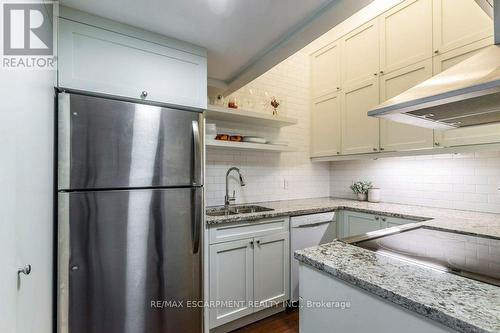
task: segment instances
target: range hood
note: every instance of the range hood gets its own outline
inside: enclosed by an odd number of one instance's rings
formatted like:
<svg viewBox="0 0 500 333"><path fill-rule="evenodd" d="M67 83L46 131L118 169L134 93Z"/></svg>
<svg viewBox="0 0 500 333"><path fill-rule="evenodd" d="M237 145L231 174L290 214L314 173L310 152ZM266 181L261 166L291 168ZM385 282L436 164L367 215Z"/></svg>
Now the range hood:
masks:
<svg viewBox="0 0 500 333"><path fill-rule="evenodd" d="M493 123L500 123L500 0L475 0L478 4L490 17L494 17L495 45L488 47L477 54L389 100L369 111L367 115L387 119L398 122L434 129L447 129Z"/></svg>

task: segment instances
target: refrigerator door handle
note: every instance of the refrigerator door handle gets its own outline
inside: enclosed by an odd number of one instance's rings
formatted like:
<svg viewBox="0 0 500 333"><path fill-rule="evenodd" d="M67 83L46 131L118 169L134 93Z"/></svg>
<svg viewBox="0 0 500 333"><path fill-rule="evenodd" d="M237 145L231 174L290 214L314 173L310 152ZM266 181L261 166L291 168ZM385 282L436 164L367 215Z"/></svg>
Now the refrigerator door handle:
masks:
<svg viewBox="0 0 500 333"><path fill-rule="evenodd" d="M195 188L194 191L194 207L193 220L194 218L193 225L193 253L196 254L199 252L200 244L201 231L203 207L203 188Z"/></svg>
<svg viewBox="0 0 500 333"><path fill-rule="evenodd" d="M193 181L193 185L200 185L203 183L202 179L202 175L203 171L201 157L202 159L202 147L200 133L199 121L193 120L192 123L193 143L194 152L193 156L194 164L193 172L194 174Z"/></svg>

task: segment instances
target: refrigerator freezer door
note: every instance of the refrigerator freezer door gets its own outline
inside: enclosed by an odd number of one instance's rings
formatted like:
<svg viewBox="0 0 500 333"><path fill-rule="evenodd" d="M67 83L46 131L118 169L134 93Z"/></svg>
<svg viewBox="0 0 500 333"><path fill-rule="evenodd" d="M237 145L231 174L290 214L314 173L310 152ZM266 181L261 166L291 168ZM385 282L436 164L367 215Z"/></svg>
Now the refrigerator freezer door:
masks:
<svg viewBox="0 0 500 333"><path fill-rule="evenodd" d="M58 107L58 146L59 160L58 184L59 190L70 189L104 189L138 187L198 186L202 185L203 137L202 124L203 114L195 112L160 107L75 94L60 93Z"/></svg>
<svg viewBox="0 0 500 333"><path fill-rule="evenodd" d="M201 212L203 188L180 188L172 189L104 191L59 193L59 332L84 333L153 333L202 332L202 307L189 307L188 301L202 301L201 246L197 246L203 225Z"/></svg>

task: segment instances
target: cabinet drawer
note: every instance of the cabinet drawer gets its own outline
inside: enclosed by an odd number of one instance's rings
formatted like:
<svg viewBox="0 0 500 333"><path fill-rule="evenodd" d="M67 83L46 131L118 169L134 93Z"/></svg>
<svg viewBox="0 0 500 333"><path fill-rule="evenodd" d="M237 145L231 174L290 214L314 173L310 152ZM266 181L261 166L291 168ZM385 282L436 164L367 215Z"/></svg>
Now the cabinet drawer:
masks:
<svg viewBox="0 0 500 333"><path fill-rule="evenodd" d="M209 242L212 244L254 237L289 231L289 217L281 217L283 218L267 219L255 222L225 224L218 226L216 225L209 228Z"/></svg>

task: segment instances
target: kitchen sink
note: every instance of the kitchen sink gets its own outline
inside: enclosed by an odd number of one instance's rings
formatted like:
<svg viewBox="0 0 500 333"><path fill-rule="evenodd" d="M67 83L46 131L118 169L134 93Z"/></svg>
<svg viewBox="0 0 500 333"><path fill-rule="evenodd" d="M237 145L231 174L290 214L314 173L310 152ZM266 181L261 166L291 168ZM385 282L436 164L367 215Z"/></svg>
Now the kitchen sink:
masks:
<svg viewBox="0 0 500 333"><path fill-rule="evenodd" d="M269 208L261 206L253 205L243 205L241 206L231 206L227 208L226 207L208 208L206 211L206 215L211 216L224 216L242 214L262 212L269 211L273 211L274 209Z"/></svg>

